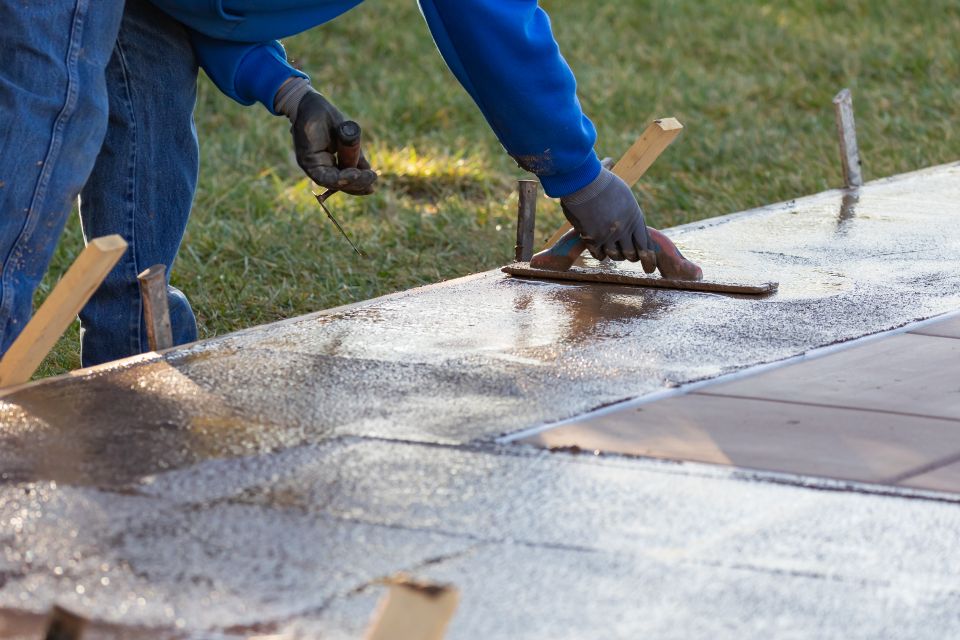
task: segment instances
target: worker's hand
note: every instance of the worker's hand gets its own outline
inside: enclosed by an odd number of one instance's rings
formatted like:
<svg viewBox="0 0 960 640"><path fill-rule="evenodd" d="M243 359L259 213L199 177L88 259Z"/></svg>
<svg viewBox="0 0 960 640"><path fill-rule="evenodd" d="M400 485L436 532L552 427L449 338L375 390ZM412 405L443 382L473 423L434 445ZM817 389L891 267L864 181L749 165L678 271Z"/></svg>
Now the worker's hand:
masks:
<svg viewBox="0 0 960 640"><path fill-rule="evenodd" d="M579 233L590 253L598 260L608 257L614 260L642 261L645 271L652 272L656 264L643 213L629 186L620 178L604 167L597 178L584 188L560 199L563 211L567 219Z"/></svg>
<svg viewBox="0 0 960 640"><path fill-rule="evenodd" d="M339 190L354 195L364 195L372 193L377 176L362 152L356 167L339 168L336 156L337 146L336 127L348 119L322 95L311 87L305 78L291 78L281 87L275 98L275 110L288 116L292 124L291 129L298 164L311 179L322 187Z"/></svg>

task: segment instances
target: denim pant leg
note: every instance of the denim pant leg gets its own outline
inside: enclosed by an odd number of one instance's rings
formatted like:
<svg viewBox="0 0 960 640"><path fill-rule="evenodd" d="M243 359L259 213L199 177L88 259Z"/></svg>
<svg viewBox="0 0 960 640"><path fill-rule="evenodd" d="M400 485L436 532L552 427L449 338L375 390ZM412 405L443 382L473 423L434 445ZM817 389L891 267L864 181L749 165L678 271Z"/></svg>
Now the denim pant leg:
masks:
<svg viewBox="0 0 960 640"><path fill-rule="evenodd" d="M193 118L198 68L185 28L145 0L128 0L113 55L106 71L110 103L109 128L92 175L81 195L81 216L85 237L89 238L116 233L125 238L130 248L81 312L82 365L88 366L144 352L148 347L137 274L158 262L167 266L168 296L174 345L194 341L197 335L196 320L184 294L169 285L169 272L178 251L191 208L198 175L198 147Z"/></svg>
<svg viewBox="0 0 960 640"><path fill-rule="evenodd" d="M104 73L116 39L124 6L123 0L45 0L41 2L0 1L0 262L0 352L5 351L24 327L31 314L33 294L47 268L66 219L95 162L107 125L107 96Z"/></svg>

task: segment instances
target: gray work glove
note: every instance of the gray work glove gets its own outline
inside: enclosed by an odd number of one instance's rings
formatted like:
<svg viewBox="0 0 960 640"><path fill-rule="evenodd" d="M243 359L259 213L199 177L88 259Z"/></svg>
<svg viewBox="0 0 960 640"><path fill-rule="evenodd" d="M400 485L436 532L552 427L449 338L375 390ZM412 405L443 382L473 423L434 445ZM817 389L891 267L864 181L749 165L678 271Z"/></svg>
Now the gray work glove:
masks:
<svg viewBox="0 0 960 640"><path fill-rule="evenodd" d="M274 110L287 116L292 123L291 130L298 164L314 182L326 188L339 190L354 195L364 195L372 193L377 176L362 153L356 168L339 168L335 154L337 150L336 126L348 119L322 95L310 86L309 81L303 78L293 77L286 81L277 92L274 101Z"/></svg>
<svg viewBox="0 0 960 640"><path fill-rule="evenodd" d="M562 209L567 219L579 233L591 255L599 261L607 257L614 260L643 261L645 269L653 266L646 264L653 259L652 248L643 213L629 186L620 178L604 167L597 178L587 186L560 199Z"/></svg>

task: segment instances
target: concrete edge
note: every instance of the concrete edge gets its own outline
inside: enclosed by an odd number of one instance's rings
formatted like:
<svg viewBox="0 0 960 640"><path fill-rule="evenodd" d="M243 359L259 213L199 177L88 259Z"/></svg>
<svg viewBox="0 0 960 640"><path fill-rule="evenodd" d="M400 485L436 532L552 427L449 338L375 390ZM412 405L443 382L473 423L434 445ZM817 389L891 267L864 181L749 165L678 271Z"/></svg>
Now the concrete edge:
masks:
<svg viewBox="0 0 960 640"><path fill-rule="evenodd" d="M739 212L717 215L668 228L663 230L680 233L707 228L739 220L743 218L775 213L784 209L795 208L800 201L832 195L839 196L868 187L894 183L929 173L936 173L953 168L960 168L960 161L954 161L872 180L859 187L852 188L842 187L832 189L791 199L756 207Z"/></svg>
<svg viewBox="0 0 960 640"><path fill-rule="evenodd" d="M636 469L639 462L649 472L682 476L735 481L745 481L841 493L853 493L902 499L915 499L956 504L960 504L960 494L937 490L915 488L906 486L811 475L732 465L725 465L699 461L599 451L582 450L577 452L564 449L552 450L525 443L513 443L503 444L495 442L496 451L501 455L538 456L567 455L573 463L579 458L610 464L622 464L624 468ZM432 445L443 447L453 447L472 450L481 453L490 452L478 443L474 442L467 445ZM416 445L427 444L407 441L393 441Z"/></svg>
<svg viewBox="0 0 960 640"><path fill-rule="evenodd" d="M127 368L148 362L186 356L214 347L223 342L266 328L276 328L365 307L382 301L401 298L424 291L463 283L487 277L501 276L507 277L497 269L468 275L419 286L373 298L268 323L249 327L225 334L180 345L164 350L148 352L85 368L80 368L61 374L0 389L0 399L15 392L37 385L61 381L73 378L90 376Z"/></svg>
<svg viewBox="0 0 960 640"><path fill-rule="evenodd" d="M599 418L620 411L639 407L653 402L683 395L708 387L750 377L809 360L813 360L890 337L907 333L926 326L955 318L960 316L960 309L935 316L907 323L901 326L822 347L816 348L788 358L741 368L730 373L708 378L653 392L634 398L606 405L556 422L546 423L500 436L493 441L499 444L509 444L560 427L577 423L585 419Z"/></svg>
<svg viewBox="0 0 960 640"><path fill-rule="evenodd" d="M436 288L451 286L487 277L506 277L498 267L490 270L419 286L373 298L268 323L256 325L225 334L204 339L160 351L145 353L91 367L84 368L6 388L0 389L0 399L15 392L41 383L45 384L73 378L95 375L177 355L185 356L198 350L211 348L227 340L269 327L276 328L369 306L383 301L400 298ZM735 221L744 218L773 213L783 209L797 207L797 202L833 194L840 195L849 190L844 188L836 188L742 211L715 216L665 229L677 233L706 228ZM864 186L889 183L911 178L927 173L935 173L950 168L960 168L960 161L955 161L869 181ZM690 384L692 385L710 382L703 381ZM563 423L553 423L558 426Z"/></svg>

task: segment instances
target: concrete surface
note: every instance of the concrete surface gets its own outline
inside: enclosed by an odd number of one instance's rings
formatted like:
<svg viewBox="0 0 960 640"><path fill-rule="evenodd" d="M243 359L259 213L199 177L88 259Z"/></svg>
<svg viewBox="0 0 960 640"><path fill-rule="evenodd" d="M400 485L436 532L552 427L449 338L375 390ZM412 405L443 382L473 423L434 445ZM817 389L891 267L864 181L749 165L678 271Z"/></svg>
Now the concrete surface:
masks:
<svg viewBox="0 0 960 640"><path fill-rule="evenodd" d="M578 448L586 450L706 462L775 471L899 485L960 493L960 477L946 469L960 460L960 335L955 330L957 318L922 325L915 331L868 342L821 356L706 386L686 394L651 402L628 403L598 414L589 414L520 440L526 443L548 448Z"/></svg>
<svg viewBox="0 0 960 640"><path fill-rule="evenodd" d="M670 231L680 246L719 279L759 273L782 284L778 295L759 300L687 292L521 282L495 272L380 299L14 390L0 399L0 606L25 626L55 601L103 621L102 636L236 637L275 632L307 637L358 638L381 590L375 579L402 570L459 584L464 596L450 633L451 638L728 637L940 638L960 634L959 496L703 465L548 452L497 443L496 437L579 415L595 408L794 355L960 308L960 165L953 164L866 185L857 198L831 192Z"/></svg>
<svg viewBox="0 0 960 640"><path fill-rule="evenodd" d="M912 332L919 335L926 335L939 337L960 338L960 316L946 321L934 323Z"/></svg>

